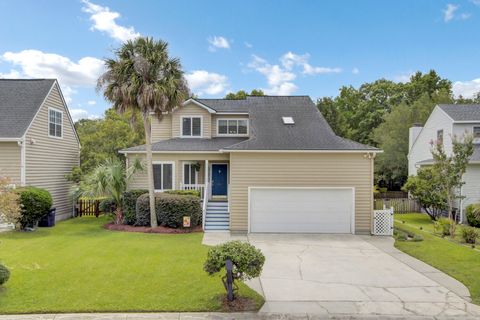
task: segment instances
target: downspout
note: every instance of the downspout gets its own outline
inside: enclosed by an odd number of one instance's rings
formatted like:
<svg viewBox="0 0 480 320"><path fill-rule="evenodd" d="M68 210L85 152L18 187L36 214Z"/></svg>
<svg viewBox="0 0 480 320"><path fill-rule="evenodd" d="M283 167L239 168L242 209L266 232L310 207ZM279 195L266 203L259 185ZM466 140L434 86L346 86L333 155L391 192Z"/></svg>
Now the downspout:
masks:
<svg viewBox="0 0 480 320"><path fill-rule="evenodd" d="M19 142L18 140L18 143L21 148L21 155L20 174L20 183L22 187L26 185L26 139L25 134Z"/></svg>

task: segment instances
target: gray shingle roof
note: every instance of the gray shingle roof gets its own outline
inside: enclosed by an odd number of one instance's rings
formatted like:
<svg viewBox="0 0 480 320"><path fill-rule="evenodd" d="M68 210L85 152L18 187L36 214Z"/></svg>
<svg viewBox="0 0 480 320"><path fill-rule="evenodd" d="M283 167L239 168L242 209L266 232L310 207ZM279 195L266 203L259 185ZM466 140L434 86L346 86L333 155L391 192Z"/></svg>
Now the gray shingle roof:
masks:
<svg viewBox="0 0 480 320"><path fill-rule="evenodd" d="M17 79L0 79L0 138L21 138L27 129L55 81L54 79L27 79L23 80Z"/></svg>
<svg viewBox="0 0 480 320"><path fill-rule="evenodd" d="M480 121L480 104L442 104L438 105L441 109L447 113L454 121Z"/></svg>
<svg viewBox="0 0 480 320"><path fill-rule="evenodd" d="M158 142L152 143L152 151L218 151L226 147L240 142L246 140L246 138L230 138L213 138L209 139L189 138L175 138ZM140 151L145 151L145 145L141 145L122 150L123 151L131 152Z"/></svg>
<svg viewBox="0 0 480 320"><path fill-rule="evenodd" d="M218 138L208 139L176 138L152 144L153 151L210 151L223 149L228 150L359 150L374 151L379 149L355 142L336 136L311 99L307 96L249 96L243 100L209 99L194 99L199 102L218 112L249 112L250 138ZM296 124L290 125L284 125L281 117L292 117ZM145 151L144 145L123 150L126 151Z"/></svg>

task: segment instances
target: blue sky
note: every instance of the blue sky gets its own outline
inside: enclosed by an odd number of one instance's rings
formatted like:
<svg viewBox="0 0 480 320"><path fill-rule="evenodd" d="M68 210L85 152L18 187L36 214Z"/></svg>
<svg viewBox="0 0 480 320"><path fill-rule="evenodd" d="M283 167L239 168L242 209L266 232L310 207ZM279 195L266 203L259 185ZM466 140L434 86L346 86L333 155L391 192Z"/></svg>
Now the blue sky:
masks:
<svg viewBox="0 0 480 320"><path fill-rule="evenodd" d="M103 69L102 59L112 56L113 50L125 40L141 35L163 39L170 43L170 54L180 58L192 91L202 97L222 97L229 91L261 88L269 94L308 94L314 99L324 96L335 96L342 85L358 85L381 78L404 82L412 72L434 70L454 82L454 93L468 96L480 90L480 0L367 1L298 1L274 0L252 1L167 1L43 0L0 0L0 77L9 78L58 78L74 118L100 116L108 105L95 90L96 79Z"/></svg>

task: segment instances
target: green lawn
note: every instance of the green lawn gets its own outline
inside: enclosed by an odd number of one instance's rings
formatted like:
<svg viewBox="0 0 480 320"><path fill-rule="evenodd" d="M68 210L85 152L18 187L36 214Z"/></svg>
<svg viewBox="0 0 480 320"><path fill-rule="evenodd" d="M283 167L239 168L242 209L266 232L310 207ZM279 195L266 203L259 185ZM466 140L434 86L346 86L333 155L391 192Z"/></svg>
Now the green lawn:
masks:
<svg viewBox="0 0 480 320"><path fill-rule="evenodd" d="M210 277L202 270L208 247L201 245L202 233L182 234L149 234L108 231L101 227L108 221L105 217L95 218L75 218L59 223L52 229L42 228L33 233L17 232L0 233L0 261L11 270L11 279L0 290L0 313L79 312L136 311L213 311L221 309L220 296L224 294L224 289L219 277ZM263 302L263 298L242 283L240 287L240 295L255 299L259 308Z"/></svg>
<svg viewBox="0 0 480 320"><path fill-rule="evenodd" d="M420 242L406 241L396 241L395 246L406 253L419 259L431 265L457 279L467 286L470 291L473 303L480 304L480 252L462 244L448 239L433 235L433 225L430 219L427 215L419 214L397 214L395 217L395 227L418 234L420 234L424 237L424 241ZM419 230L421 226L424 230Z"/></svg>

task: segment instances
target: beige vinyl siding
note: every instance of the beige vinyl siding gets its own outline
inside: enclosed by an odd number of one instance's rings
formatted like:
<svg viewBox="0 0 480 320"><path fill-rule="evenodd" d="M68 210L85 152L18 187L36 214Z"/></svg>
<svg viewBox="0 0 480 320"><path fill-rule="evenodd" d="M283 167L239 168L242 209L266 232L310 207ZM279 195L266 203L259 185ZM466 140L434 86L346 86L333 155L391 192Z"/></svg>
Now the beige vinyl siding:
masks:
<svg viewBox="0 0 480 320"><path fill-rule="evenodd" d="M76 138L73 126L69 119L68 114L63 102L57 85L55 85L36 116L26 134L26 184L47 189L52 195L54 203L53 205L57 210L57 219L62 219L70 217L72 213L72 202L69 196L71 184L64 179L65 174L69 173L73 167L79 165L79 144ZM63 134L62 138L50 137L48 130L48 113L49 107L62 111Z"/></svg>
<svg viewBox="0 0 480 320"><path fill-rule="evenodd" d="M153 117L151 122L152 138L152 143L164 140L171 139L172 137L172 115L170 114L165 116L160 120L157 119L159 118Z"/></svg>
<svg viewBox="0 0 480 320"><path fill-rule="evenodd" d="M20 186L21 182L21 146L19 146L17 142L0 142L0 177L7 177L11 179L11 182L19 186Z"/></svg>
<svg viewBox="0 0 480 320"><path fill-rule="evenodd" d="M372 190L373 160L364 157L364 154L342 153L335 154L319 153L239 153L232 152L230 156L230 227L230 231L246 232L248 228L248 188L253 186L274 187L355 187L355 227L356 233L370 233L373 198Z"/></svg>
<svg viewBox="0 0 480 320"><path fill-rule="evenodd" d="M248 115L214 115L216 114L212 115L212 123L211 128L212 126L212 137L216 137L217 135L217 120L220 119L249 119Z"/></svg>
<svg viewBox="0 0 480 320"><path fill-rule="evenodd" d="M199 184L204 184L204 160L209 160L209 163L214 162L223 162L229 159L229 154L221 153L195 153L191 154L185 153L171 154L164 153L160 154L153 154L153 162L158 161L174 161L175 189L179 189L183 176L183 162L188 161L199 162L201 166L199 173ZM142 172L137 172L128 185L128 189L146 189L148 184L148 179L146 169ZM129 165L137 158L144 162L146 157L142 154L128 154L127 158Z"/></svg>
<svg viewBox="0 0 480 320"><path fill-rule="evenodd" d="M178 108L172 113L172 137L181 137L181 116L202 116L202 130L203 138L211 138L211 114L205 109L193 103L188 104Z"/></svg>

